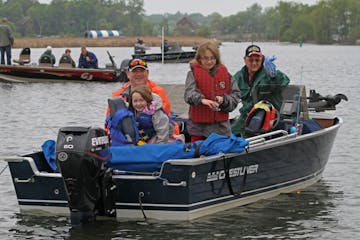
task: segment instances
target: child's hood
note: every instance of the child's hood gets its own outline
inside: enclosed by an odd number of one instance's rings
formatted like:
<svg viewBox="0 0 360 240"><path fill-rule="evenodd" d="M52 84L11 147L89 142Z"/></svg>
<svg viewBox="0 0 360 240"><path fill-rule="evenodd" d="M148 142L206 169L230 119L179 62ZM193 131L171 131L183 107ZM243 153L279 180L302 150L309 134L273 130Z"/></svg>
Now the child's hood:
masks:
<svg viewBox="0 0 360 240"><path fill-rule="evenodd" d="M155 102L155 110L158 110L162 108L163 104L161 97L159 95L152 93L154 104Z"/></svg>

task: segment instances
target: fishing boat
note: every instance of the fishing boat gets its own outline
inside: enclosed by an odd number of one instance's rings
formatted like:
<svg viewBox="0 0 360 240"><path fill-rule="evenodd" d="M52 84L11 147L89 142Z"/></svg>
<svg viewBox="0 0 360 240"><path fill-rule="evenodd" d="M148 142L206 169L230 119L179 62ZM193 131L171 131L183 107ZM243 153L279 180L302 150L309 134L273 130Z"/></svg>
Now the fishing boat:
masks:
<svg viewBox="0 0 360 240"><path fill-rule="evenodd" d="M279 112L281 127L268 132L255 134L245 139L232 136L228 137L220 137L218 141L208 139L193 143L160 144L136 146L112 147L105 131L101 128L81 127L65 127L60 129L55 147L52 151L56 160L49 162L47 151L43 151L15 157L2 157L8 162L19 205L21 211L33 214L70 214L72 225L80 225L94 220L97 215L104 215L109 217L131 219L148 218L164 220L190 220L285 193L302 189L318 181L321 177L329 158L334 141L342 122L340 118L329 114L323 110L334 110L336 105L342 100L347 100L346 96L341 94L323 97L314 91L306 98L305 87L292 85L283 90L283 105ZM164 158L163 153L171 154ZM230 145L238 149L233 151ZM157 149L150 151L156 145ZM117 161L118 156L123 160Z"/></svg>
<svg viewBox="0 0 360 240"><path fill-rule="evenodd" d="M7 82L19 82L23 83L40 82L60 82L64 81L91 82L118 82L123 80L124 74L124 69L118 68L109 52L108 54L112 64L107 64L105 68L90 69L88 68L73 68L70 63L60 61L59 66L54 66L50 63L29 64L21 54L19 60L13 61L19 64L13 65L0 65L0 81Z"/></svg>
<svg viewBox="0 0 360 240"><path fill-rule="evenodd" d="M133 53L132 58L135 59L135 58L144 60L148 62L155 62L174 63L187 63L195 57L196 52L195 50L189 51L184 51L180 45L176 43L169 43L168 47L166 52L162 53L163 52L157 53L146 53L146 52L149 48L142 43L143 44L135 44L134 51L134 55Z"/></svg>

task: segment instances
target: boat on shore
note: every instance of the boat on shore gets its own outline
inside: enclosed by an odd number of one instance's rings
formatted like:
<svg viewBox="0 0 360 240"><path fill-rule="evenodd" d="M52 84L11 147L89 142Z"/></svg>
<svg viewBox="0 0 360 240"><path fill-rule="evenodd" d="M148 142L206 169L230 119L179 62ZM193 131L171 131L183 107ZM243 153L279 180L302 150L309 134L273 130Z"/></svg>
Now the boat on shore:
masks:
<svg viewBox="0 0 360 240"><path fill-rule="evenodd" d="M284 91L284 106L280 113L284 122L282 129L254 135L245 139L244 151L234 152L222 150L211 154L202 153L202 150L212 150L212 147L202 147L204 143L183 144L179 149L192 156L184 158L174 157L159 161L159 156L152 158L149 151L150 145L136 146L132 155L118 149L128 159L127 163L104 162L104 157L115 153L114 148L110 146L108 138L103 129L86 127L67 127L60 129L56 145L56 164L60 169L55 172L42 151L21 156L1 158L8 162L19 205L21 211L33 214L70 214L72 223L76 224L91 221L98 215L127 219L150 218L164 220L190 220L285 193L302 189L318 181L321 177L329 158L334 141L342 122L340 118L320 111L333 109L343 99L348 100L342 95L324 98L314 93L309 100L305 95L305 86L288 86ZM145 155L151 160L140 159L137 163L134 159L139 151L144 148ZM171 144L163 144L161 152L158 148L157 153L171 151ZM145 166L146 171L132 170L129 165ZM316 122L318 128L312 128L307 124ZM301 116L302 121L293 121L295 117ZM196 150L193 154L192 149Z"/></svg>

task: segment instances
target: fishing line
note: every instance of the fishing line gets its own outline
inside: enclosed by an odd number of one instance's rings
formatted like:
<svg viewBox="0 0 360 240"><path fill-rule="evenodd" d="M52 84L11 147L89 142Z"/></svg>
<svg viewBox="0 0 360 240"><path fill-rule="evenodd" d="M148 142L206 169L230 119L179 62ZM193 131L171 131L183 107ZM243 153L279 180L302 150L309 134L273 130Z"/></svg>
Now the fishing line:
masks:
<svg viewBox="0 0 360 240"><path fill-rule="evenodd" d="M0 171L0 175L2 175L2 174L8 166L9 165L5 165L5 167Z"/></svg>
<svg viewBox="0 0 360 240"><path fill-rule="evenodd" d="M299 135L300 133L300 129L298 128L300 128L299 124L300 124L299 122L301 106L301 92L300 90L297 96L297 104L296 119L295 128L296 126L296 131L297 131ZM303 74L303 66L301 66L300 77L300 85L302 84Z"/></svg>
<svg viewBox="0 0 360 240"><path fill-rule="evenodd" d="M225 155L222 156L224 168L225 173L225 177L229 192L231 195L235 195L232 187L229 171L230 171L230 164L228 160L226 159Z"/></svg>
<svg viewBox="0 0 360 240"><path fill-rule="evenodd" d="M45 127L55 134L56 135L58 135L58 132L57 132L53 129L45 124Z"/></svg>
<svg viewBox="0 0 360 240"><path fill-rule="evenodd" d="M296 125L297 131L299 131L299 122L300 112L301 104L301 100L300 91L298 97L297 102L297 106Z"/></svg>
<svg viewBox="0 0 360 240"><path fill-rule="evenodd" d="M104 110L104 107L94 104L88 104L88 105L91 109L91 110L96 108L97 109L101 109L105 111L107 109L105 108Z"/></svg>

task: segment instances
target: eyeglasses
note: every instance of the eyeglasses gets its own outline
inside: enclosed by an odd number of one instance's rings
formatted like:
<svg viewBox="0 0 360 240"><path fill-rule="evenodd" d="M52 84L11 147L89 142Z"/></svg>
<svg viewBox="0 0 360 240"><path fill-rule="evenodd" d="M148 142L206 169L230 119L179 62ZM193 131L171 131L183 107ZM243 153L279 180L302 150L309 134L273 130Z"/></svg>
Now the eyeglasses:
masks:
<svg viewBox="0 0 360 240"><path fill-rule="evenodd" d="M202 57L201 60L206 62L215 61L216 61L216 58L214 57Z"/></svg>
<svg viewBox="0 0 360 240"><path fill-rule="evenodd" d="M129 64L130 67L132 67L140 65L146 67L147 67L147 63L144 61L140 59L133 59Z"/></svg>

